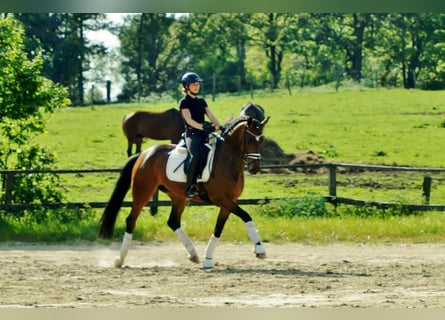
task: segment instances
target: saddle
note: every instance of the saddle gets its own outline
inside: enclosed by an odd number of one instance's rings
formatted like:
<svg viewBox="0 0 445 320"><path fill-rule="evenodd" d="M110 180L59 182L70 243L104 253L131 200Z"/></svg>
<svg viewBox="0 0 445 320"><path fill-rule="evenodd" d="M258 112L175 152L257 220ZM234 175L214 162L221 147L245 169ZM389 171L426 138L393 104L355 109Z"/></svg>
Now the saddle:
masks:
<svg viewBox="0 0 445 320"><path fill-rule="evenodd" d="M188 160L190 155L184 141L182 139L170 153L167 161L166 172L167 178L172 181L185 183L187 179L186 177ZM197 182L206 182L209 180L212 170L214 157L217 145L218 136L213 134L209 138L209 142L204 144L201 149L201 155L200 159L201 165L197 179Z"/></svg>

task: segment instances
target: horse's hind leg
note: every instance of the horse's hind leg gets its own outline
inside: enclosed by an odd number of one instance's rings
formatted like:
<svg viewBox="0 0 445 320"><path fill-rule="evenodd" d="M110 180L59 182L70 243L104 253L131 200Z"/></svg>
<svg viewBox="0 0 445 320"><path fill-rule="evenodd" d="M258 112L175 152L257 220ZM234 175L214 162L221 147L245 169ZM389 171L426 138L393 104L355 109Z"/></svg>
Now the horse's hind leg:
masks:
<svg viewBox="0 0 445 320"><path fill-rule="evenodd" d="M214 266L213 258L213 254L224 227L228 217L230 213L230 211L223 208L220 208L219 214L217 220L214 231L209 240L206 246L204 253L204 257L203 268L213 268Z"/></svg>
<svg viewBox="0 0 445 320"><path fill-rule="evenodd" d="M136 153L140 153L142 148L143 137L139 132L136 136L135 142L136 146Z"/></svg>
<svg viewBox="0 0 445 320"><path fill-rule="evenodd" d="M128 140L127 151L127 155L129 158L132 154L132 145L133 145L132 141Z"/></svg>
<svg viewBox="0 0 445 320"><path fill-rule="evenodd" d="M120 250L120 255L115 261L115 267L119 268L122 266L127 255L131 244L133 232L135 227L136 221L145 203L141 206L140 204L136 206L134 204L129 215L126 220L126 230L124 234Z"/></svg>
<svg viewBox="0 0 445 320"><path fill-rule="evenodd" d="M133 232L135 228L137 220L145 204L149 201L156 189L154 185L150 184L143 185L134 181L133 182L133 205L130 213L126 219L126 229L123 238L120 250L120 255L115 261L115 266L120 268L122 266L125 259L128 253L131 244ZM147 177L142 179L148 179ZM134 191L137 190L137 192Z"/></svg>

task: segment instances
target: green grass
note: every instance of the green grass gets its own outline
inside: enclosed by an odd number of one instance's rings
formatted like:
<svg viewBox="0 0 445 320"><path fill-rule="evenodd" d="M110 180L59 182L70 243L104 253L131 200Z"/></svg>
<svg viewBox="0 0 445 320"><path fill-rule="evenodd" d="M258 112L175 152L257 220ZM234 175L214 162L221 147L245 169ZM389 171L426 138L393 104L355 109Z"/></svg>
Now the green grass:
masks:
<svg viewBox="0 0 445 320"><path fill-rule="evenodd" d="M245 207L252 215L259 233L263 241L276 243L289 242L299 242L311 244L323 244L335 242L368 243L404 242L408 243L431 242L443 242L445 235L445 215L440 212L430 212L417 215L386 217L360 217L347 215L331 217L313 218L295 217L291 219L284 217L267 218L258 212L258 207L247 206ZM46 221L41 223L31 222L25 223L10 219L0 218L0 241L29 241L52 242L86 240L92 241L96 239L98 217L63 223L53 220ZM134 239L138 241L177 241L176 236L167 226L168 208L163 207L155 217L151 216L146 208L138 220L134 235ZM183 217L183 228L193 240L203 242L207 241L213 230L216 220L217 208L210 206L203 207L187 207ZM235 242L243 242L248 241L247 233L243 222L238 218L232 215L227 222L222 237L222 241ZM115 241L121 240L125 226L124 220L129 210L123 209L117 220L114 236Z"/></svg>
<svg viewBox="0 0 445 320"><path fill-rule="evenodd" d="M445 137L445 96L443 91L432 92L413 90L386 89L333 91L330 87L304 90L293 90L292 97L286 91L256 92L253 101L263 106L271 118L265 130L266 136L276 142L287 153L302 153L312 150L330 161L355 163L392 164L425 167L444 167L445 155L441 147ZM126 160L126 141L121 130L121 120L125 114L138 109L159 111L178 106L174 101L158 102L142 104L126 104L63 109L48 117L48 131L34 140L57 154L60 168L120 168ZM261 216L259 206L244 206L252 215L263 238L268 241L328 242L333 241L371 242L400 241L442 241L444 234L444 213L429 212L420 215L400 216L391 218L363 217L342 214L321 218L273 218ZM339 185L337 191L338 196L369 200L405 203L421 203L422 174L388 173L352 173L338 176ZM327 195L327 174L313 175L295 174L272 174L246 175L246 183L242 198L254 198L303 197L309 194ZM31 224L23 225L13 219L0 220L1 240L9 240L94 239L101 210L94 210L94 217L62 227L56 223ZM117 174L62 175L67 191L67 201L107 201L116 180ZM206 241L213 229L218 208L206 207L187 207L184 216L184 227L194 240ZM166 225L169 208L163 207L155 218L145 213L139 218L134 238L144 240L176 240L175 236ZM206 97L212 110L221 121L239 114L241 106L251 100L250 95L230 96L219 95L215 102ZM232 241L246 241L247 237L240 220L233 216L229 220L222 237ZM445 196L444 176L438 174L433 176L432 203L443 203ZM115 234L119 240L124 230L124 220L130 209L126 208L120 213ZM144 147L161 142L145 141Z"/></svg>
<svg viewBox="0 0 445 320"><path fill-rule="evenodd" d="M397 164L414 166L441 167L445 161L445 155L442 151L440 142L445 138L445 129L440 125L445 119L445 100L443 91L412 91L397 89L389 90L388 89L313 93L308 91L295 91L291 97L284 91L257 93L253 100L264 107L271 119L265 131L267 137L277 142L286 153L298 153L312 150L320 154L326 153L332 159L339 162ZM38 142L57 152L61 168L113 167L121 166L126 157L126 144L121 127L121 120L125 114L138 109L159 111L178 106L174 101L145 104L126 104L64 109L49 117L48 133L35 138ZM249 95L241 96L220 96L214 102L208 97L208 103L221 122L232 115L237 116L242 105L251 100ZM148 141L143 145L147 147L160 141Z"/></svg>

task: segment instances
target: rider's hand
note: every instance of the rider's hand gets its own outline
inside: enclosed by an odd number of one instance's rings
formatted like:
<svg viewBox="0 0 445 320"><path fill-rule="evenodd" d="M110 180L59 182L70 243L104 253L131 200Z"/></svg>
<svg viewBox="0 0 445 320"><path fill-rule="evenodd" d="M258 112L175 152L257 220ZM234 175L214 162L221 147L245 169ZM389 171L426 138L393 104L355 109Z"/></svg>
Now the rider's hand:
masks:
<svg viewBox="0 0 445 320"><path fill-rule="evenodd" d="M204 122L203 125L203 129L204 133L208 135L209 134L215 131L215 126L214 128L213 124L206 122Z"/></svg>

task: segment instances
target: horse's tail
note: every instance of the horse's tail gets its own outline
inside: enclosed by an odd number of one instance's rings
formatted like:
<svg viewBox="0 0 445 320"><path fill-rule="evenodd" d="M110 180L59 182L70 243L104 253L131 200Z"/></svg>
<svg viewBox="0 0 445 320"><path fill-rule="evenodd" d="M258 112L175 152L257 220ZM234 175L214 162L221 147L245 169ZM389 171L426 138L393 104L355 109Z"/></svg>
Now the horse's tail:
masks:
<svg viewBox="0 0 445 320"><path fill-rule="evenodd" d="M117 215L121 207L126 194L130 188L132 171L139 154L135 154L128 159L123 168L114 189L110 199L105 209L101 218L100 223L98 235L102 238L111 238L113 234L114 227Z"/></svg>

